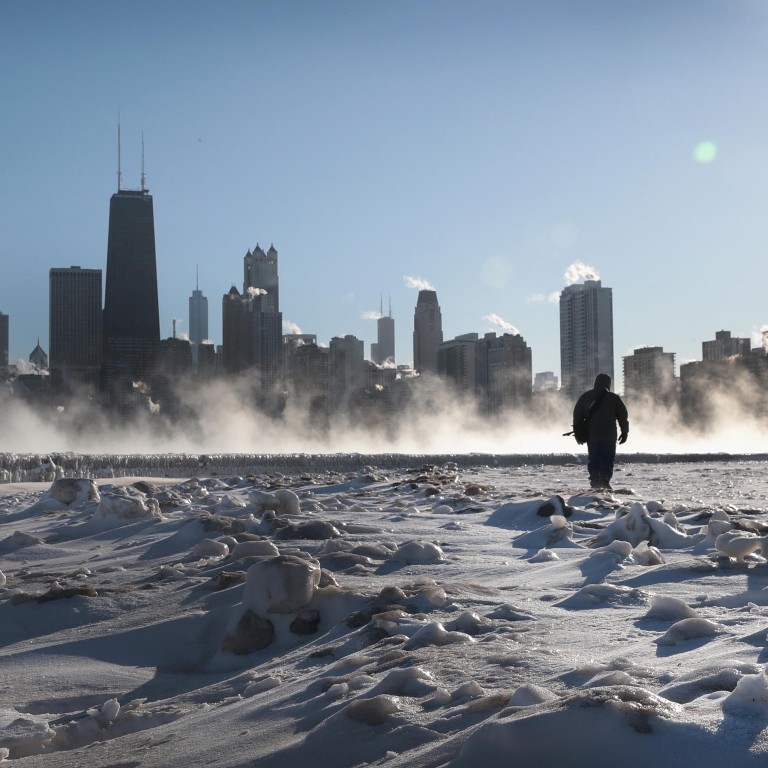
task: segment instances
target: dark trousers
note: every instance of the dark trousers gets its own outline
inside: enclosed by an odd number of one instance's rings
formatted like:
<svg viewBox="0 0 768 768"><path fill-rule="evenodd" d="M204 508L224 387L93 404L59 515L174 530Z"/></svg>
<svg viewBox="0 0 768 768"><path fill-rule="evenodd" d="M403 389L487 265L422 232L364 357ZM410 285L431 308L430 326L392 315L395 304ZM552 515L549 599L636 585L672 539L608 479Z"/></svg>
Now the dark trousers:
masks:
<svg viewBox="0 0 768 768"><path fill-rule="evenodd" d="M616 445L615 441L607 442L599 441L591 441L587 443L588 451L588 470L591 483L602 481L609 482L612 476L616 452Z"/></svg>

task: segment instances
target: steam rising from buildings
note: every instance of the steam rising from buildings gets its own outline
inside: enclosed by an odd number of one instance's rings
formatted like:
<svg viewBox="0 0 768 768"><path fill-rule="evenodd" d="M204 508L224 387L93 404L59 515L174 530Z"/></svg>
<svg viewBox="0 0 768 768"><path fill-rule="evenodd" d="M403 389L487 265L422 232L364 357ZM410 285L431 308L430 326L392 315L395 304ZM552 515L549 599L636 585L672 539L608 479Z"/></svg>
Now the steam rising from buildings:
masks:
<svg viewBox="0 0 768 768"><path fill-rule="evenodd" d="M295 335L301 335L303 332L299 325L291 321L284 320L282 324L283 331L288 334Z"/></svg>
<svg viewBox="0 0 768 768"><path fill-rule="evenodd" d="M434 291L435 289L430 283L423 279L409 276L404 276L404 280L405 284L408 288L413 288L419 290L425 290Z"/></svg>
<svg viewBox="0 0 768 768"><path fill-rule="evenodd" d="M764 325L761 329L763 351L768 355L768 325Z"/></svg>
<svg viewBox="0 0 768 768"><path fill-rule="evenodd" d="M513 325L505 320L496 313L492 313L483 317L483 319L489 322L494 326L500 329L502 332L514 335L520 335L520 331Z"/></svg>
<svg viewBox="0 0 768 768"><path fill-rule="evenodd" d="M565 283L569 286L579 282L581 280L600 280L600 276L594 267L587 265L580 261L576 261L567 268L564 274Z"/></svg>
<svg viewBox="0 0 768 768"><path fill-rule="evenodd" d="M378 311L367 311L363 313L362 318L364 320L378 320L383 317L382 313Z"/></svg>

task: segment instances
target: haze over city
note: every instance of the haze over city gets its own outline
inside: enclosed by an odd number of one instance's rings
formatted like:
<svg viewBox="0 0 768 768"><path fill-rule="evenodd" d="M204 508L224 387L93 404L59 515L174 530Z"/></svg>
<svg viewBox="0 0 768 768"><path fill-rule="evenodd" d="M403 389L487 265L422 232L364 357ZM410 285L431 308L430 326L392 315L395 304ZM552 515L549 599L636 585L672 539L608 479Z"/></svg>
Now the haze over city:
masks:
<svg viewBox="0 0 768 768"><path fill-rule="evenodd" d="M701 342L722 328L761 342L768 228L763 209L768 112L764 102L768 4L754 0L663 3L553 2L249 3L6 3L2 9L0 94L11 112L0 128L4 150L1 213L7 271L0 290L0 310L11 317L10 360L26 359L39 338L46 346L48 268L73 265L105 269L108 199L117 187L116 124L121 113L123 187L139 187L142 130L145 136L147 185L154 196L161 337L186 330L187 304L199 266L200 286L211 301L210 337L221 343L219 301L232 284L240 283L243 254L258 243L279 249L283 319L321 342L349 333L374 342L375 322L368 318L391 299L397 334L397 363L410 363L414 291L406 277L433 284L441 302L445 338L514 326L532 347L534 371L559 370L558 309L549 297L564 287L569 266L581 261L613 289L616 371L621 357L644 345L662 345L682 362L700 358Z"/></svg>

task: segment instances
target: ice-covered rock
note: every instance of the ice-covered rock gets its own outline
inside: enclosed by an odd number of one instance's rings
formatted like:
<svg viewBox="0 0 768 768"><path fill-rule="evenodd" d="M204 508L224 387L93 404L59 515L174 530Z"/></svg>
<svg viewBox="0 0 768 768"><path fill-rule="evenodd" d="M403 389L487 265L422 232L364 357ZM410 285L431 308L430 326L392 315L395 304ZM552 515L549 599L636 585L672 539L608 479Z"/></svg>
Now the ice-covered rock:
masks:
<svg viewBox="0 0 768 768"><path fill-rule="evenodd" d="M531 683L527 683L518 687L512 695L509 701L509 707L526 707L531 706L556 699L558 697L546 688Z"/></svg>
<svg viewBox="0 0 768 768"><path fill-rule="evenodd" d="M399 546L397 550L392 556L392 560L408 564L432 563L445 561L445 557L442 550L438 545L430 542L413 541L405 542L405 543Z"/></svg>
<svg viewBox="0 0 768 768"><path fill-rule="evenodd" d="M319 584L321 569L318 561L293 555L279 555L254 564L248 569L246 583L243 595L243 606L252 610L258 615L265 616L268 612L279 613L290 613L300 610L309 604L317 590Z"/></svg>
<svg viewBox="0 0 768 768"><path fill-rule="evenodd" d="M768 536L757 536L745 531L731 530L718 535L715 541L715 547L719 555L734 559L738 562L743 563L746 556L759 551L764 557L768 546Z"/></svg>
<svg viewBox="0 0 768 768"><path fill-rule="evenodd" d="M111 517L129 519L139 519L160 516L159 504L155 499L147 497L109 493L101 496L98 511L101 516L107 518Z"/></svg>
<svg viewBox="0 0 768 768"><path fill-rule="evenodd" d="M265 539L263 540L244 541L236 543L231 553L231 560L234 561L250 557L273 557L279 554L279 549L270 541Z"/></svg>
<svg viewBox="0 0 768 768"><path fill-rule="evenodd" d="M212 557L221 558L226 557L229 553L229 547L224 543L220 541L209 539L202 539L194 548L192 553L194 557L201 558L207 558Z"/></svg>
<svg viewBox="0 0 768 768"><path fill-rule="evenodd" d="M68 505L75 503L100 500L100 494L94 481L89 479L81 478L59 478L54 481L48 491L49 496L54 499Z"/></svg>
<svg viewBox="0 0 768 768"><path fill-rule="evenodd" d="M705 618L686 618L679 621L672 625L663 636L657 638L655 642L661 646L674 646L679 643L701 638L711 637L719 633L722 629L721 625L706 619Z"/></svg>
<svg viewBox="0 0 768 768"><path fill-rule="evenodd" d="M690 607L682 600L676 597L661 595L655 595L651 607L645 615L645 619L670 620L678 620L686 618L698 618L699 614L696 610Z"/></svg>
<svg viewBox="0 0 768 768"><path fill-rule="evenodd" d="M768 676L765 672L755 675L746 675L740 679L732 693L723 700L722 706L725 712L758 716L762 721L768 713Z"/></svg>
<svg viewBox="0 0 768 768"><path fill-rule="evenodd" d="M300 514L300 504L298 495L294 492L288 489L277 489L273 495L278 501L278 506L277 510L278 514L287 515L295 515Z"/></svg>
<svg viewBox="0 0 768 768"><path fill-rule="evenodd" d="M635 547L644 541L651 545L664 549L672 549L690 546L692 542L686 535L661 520L651 517L642 503L636 501L628 509L620 510L620 516L596 536L595 541L596 546L604 546L613 540L629 541Z"/></svg>
<svg viewBox="0 0 768 768"><path fill-rule="evenodd" d="M249 504L258 511L270 510L277 511L280 506L280 501L276 495L259 489L252 489L248 494Z"/></svg>

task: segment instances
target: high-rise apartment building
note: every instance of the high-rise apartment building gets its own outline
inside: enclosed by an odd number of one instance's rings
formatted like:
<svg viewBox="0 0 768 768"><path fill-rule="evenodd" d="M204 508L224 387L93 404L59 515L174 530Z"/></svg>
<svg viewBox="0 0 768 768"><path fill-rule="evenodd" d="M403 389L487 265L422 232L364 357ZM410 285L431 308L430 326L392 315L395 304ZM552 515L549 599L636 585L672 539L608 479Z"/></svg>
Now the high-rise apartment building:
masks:
<svg viewBox="0 0 768 768"><path fill-rule="evenodd" d="M9 315L0 312L0 366L8 366L9 362Z"/></svg>
<svg viewBox="0 0 768 768"><path fill-rule="evenodd" d="M532 402L532 352L521 335L505 333L498 337L495 333L487 333L482 341L487 368L487 412L495 415L506 410L527 408Z"/></svg>
<svg viewBox="0 0 768 768"><path fill-rule="evenodd" d="M199 349L202 342L208 338L208 300L199 288L199 282L196 280L196 287L189 299L189 336L193 362L193 366L196 370L199 369Z"/></svg>
<svg viewBox="0 0 768 768"><path fill-rule="evenodd" d="M730 331L721 330L715 334L715 340L702 342L702 357L703 361L720 361L739 356L748 356L751 351L751 340L748 338L739 338L733 337Z"/></svg>
<svg viewBox="0 0 768 768"><path fill-rule="evenodd" d="M437 373L437 362L438 350L443 340L441 311L437 299L436 291L424 289L419 291L414 317L413 347L414 367L419 374Z"/></svg>
<svg viewBox="0 0 768 768"><path fill-rule="evenodd" d="M469 333L458 336L453 339L442 342L438 349L437 358L437 372L450 383L456 393L471 397L475 395L477 386L476 355L477 357L478 333Z"/></svg>
<svg viewBox="0 0 768 768"><path fill-rule="evenodd" d="M671 405L677 399L677 383L675 377L675 353L665 352L662 347L646 347L634 350L632 355L623 357L624 395L628 402L641 399L667 406Z"/></svg>
<svg viewBox="0 0 768 768"><path fill-rule="evenodd" d="M106 282L103 322L104 350L104 373L108 399L112 400L117 385L123 390L133 381L151 381L154 359L160 336L153 208L153 199L142 183L142 190L119 190L111 197L110 206Z"/></svg>
<svg viewBox="0 0 768 768"><path fill-rule="evenodd" d="M377 342L371 344L371 360L378 365L387 364L395 365L395 322L392 316L391 302L390 304L388 317L383 315L383 304L382 302L381 315L377 320Z"/></svg>
<svg viewBox="0 0 768 768"><path fill-rule="evenodd" d="M600 373L608 374L613 380L614 364L612 297L612 288L602 287L600 280L587 280L583 283L567 286L560 294L560 338L562 391L573 400L584 391L592 388L596 376Z"/></svg>
<svg viewBox="0 0 768 768"><path fill-rule="evenodd" d="M77 265L67 268L52 268L49 272L49 365L54 387L67 389L81 385L98 388L100 383L102 360L102 269L83 269Z"/></svg>
<svg viewBox="0 0 768 768"><path fill-rule="evenodd" d="M358 396L362 394L364 388L365 380L364 343L351 334L344 337L335 337L331 339L329 347L328 369L329 379L329 407L331 412L335 413L354 404Z"/></svg>

